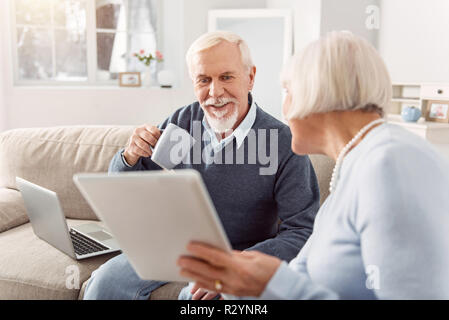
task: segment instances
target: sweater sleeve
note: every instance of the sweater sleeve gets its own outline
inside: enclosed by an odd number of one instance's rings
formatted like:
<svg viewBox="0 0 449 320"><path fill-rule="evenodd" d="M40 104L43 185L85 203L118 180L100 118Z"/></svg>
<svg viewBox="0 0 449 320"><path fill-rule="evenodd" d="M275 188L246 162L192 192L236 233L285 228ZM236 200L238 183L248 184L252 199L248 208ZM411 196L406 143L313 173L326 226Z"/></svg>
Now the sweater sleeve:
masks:
<svg viewBox="0 0 449 320"><path fill-rule="evenodd" d="M111 174L121 172L133 171L154 170L161 170L162 168L152 161L150 157L146 158L141 157L138 161L134 166L130 166L126 164L124 159L121 153L125 150L122 148L115 154L111 161L109 165L108 173Z"/></svg>
<svg viewBox="0 0 449 320"><path fill-rule="evenodd" d="M122 155L124 149L120 149L114 156L111 161L109 167L108 172L113 173L131 171L161 170L161 167L151 160L151 157L141 157L138 161L134 166L130 166L126 164ZM158 129L165 129L169 123L173 123L182 128L188 130L191 122L192 112L192 105L183 107L174 112L173 114L158 125Z"/></svg>
<svg viewBox="0 0 449 320"><path fill-rule="evenodd" d="M338 295L333 291L312 281L307 273L296 271L289 267L286 262L282 262L274 275L270 280L264 291L259 299L268 300L333 300L338 299Z"/></svg>
<svg viewBox="0 0 449 320"><path fill-rule="evenodd" d="M274 191L274 196L277 206L277 213L280 220L279 230L276 237L260 242L246 250L257 250L277 257L288 262L294 258L304 245L311 234L313 229L314 220L319 207L319 189L315 173L312 164L307 156L299 156L293 153L290 148L290 140L284 140L283 147L288 148L287 157L280 164L277 175Z"/></svg>

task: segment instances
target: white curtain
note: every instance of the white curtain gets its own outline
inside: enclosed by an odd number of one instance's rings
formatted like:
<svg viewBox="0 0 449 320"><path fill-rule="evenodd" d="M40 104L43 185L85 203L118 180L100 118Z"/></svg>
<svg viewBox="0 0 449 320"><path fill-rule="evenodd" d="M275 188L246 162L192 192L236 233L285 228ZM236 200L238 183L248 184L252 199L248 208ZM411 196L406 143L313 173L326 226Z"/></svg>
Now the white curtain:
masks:
<svg viewBox="0 0 449 320"><path fill-rule="evenodd" d="M145 50L145 54L154 53L157 48L157 0L128 0L128 12L122 9L119 16L117 27L118 30L124 30L125 29L129 31L128 35L118 33L114 40L114 44L111 58L110 71L117 72L120 70L130 70L142 71L144 67L142 63L132 56L132 54L141 50ZM123 55L127 55L126 59L123 59ZM156 64L152 64L153 69Z"/></svg>

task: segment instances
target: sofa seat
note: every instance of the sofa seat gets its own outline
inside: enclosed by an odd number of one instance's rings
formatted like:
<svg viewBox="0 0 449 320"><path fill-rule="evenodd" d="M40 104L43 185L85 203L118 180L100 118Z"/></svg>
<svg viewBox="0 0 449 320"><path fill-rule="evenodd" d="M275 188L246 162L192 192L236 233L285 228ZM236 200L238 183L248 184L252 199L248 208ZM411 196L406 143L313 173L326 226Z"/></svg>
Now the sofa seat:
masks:
<svg viewBox="0 0 449 320"><path fill-rule="evenodd" d="M109 259L118 254L113 253L76 261L36 236L33 231L30 222L9 230L0 234L0 299L78 299L81 287L85 281L89 279L92 272ZM70 227L85 223L98 223L91 220L66 219ZM75 271L79 269L79 284L76 280Z"/></svg>

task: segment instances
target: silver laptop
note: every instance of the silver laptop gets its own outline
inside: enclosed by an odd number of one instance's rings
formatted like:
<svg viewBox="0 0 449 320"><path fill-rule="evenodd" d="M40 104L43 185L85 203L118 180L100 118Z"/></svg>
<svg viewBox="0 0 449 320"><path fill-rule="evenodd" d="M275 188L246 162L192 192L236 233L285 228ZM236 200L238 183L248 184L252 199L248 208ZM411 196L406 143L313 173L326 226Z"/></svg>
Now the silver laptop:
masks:
<svg viewBox="0 0 449 320"><path fill-rule="evenodd" d="M40 238L71 257L78 260L109 253L119 251L120 249L117 243L110 233L99 225L94 223L85 224L75 227L69 228L56 193L16 176L16 182L24 200L27 211L34 233Z"/></svg>

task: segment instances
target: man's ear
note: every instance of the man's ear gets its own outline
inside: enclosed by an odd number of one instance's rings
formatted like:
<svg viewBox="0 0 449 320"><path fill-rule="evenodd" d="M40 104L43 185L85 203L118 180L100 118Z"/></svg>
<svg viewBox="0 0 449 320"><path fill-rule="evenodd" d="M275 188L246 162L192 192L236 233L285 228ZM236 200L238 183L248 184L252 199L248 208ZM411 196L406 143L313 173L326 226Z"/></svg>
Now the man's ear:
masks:
<svg viewBox="0 0 449 320"><path fill-rule="evenodd" d="M250 80L248 91L251 91L253 88L255 82L256 68L254 65L250 70L249 74Z"/></svg>

